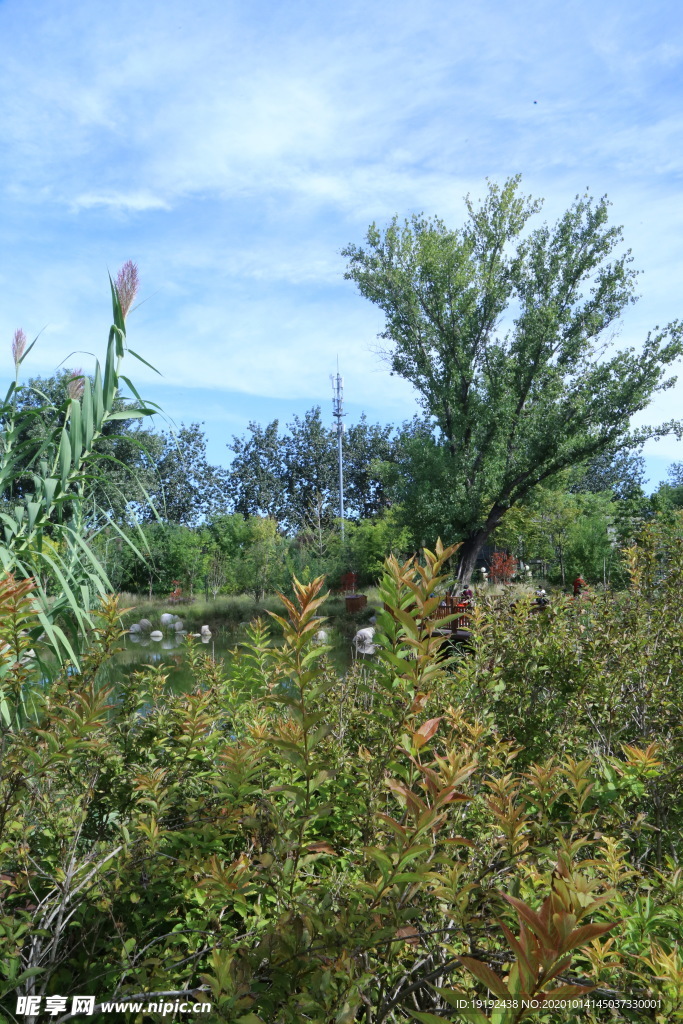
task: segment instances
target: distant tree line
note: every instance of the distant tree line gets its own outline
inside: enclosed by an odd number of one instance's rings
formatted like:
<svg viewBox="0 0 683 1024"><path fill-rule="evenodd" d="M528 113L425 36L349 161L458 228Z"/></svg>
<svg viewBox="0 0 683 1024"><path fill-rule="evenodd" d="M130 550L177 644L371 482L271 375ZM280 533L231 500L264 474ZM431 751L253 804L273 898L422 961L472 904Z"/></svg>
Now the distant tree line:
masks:
<svg viewBox="0 0 683 1024"><path fill-rule="evenodd" d="M247 434L233 439L228 446L233 455L229 477L234 511L246 515L259 515L271 517L285 530L292 531L330 526L339 513L338 443L336 429L324 425L319 406L307 411L303 418L295 416L285 432L280 432L278 419L264 426L251 421ZM344 491L345 515L354 520L376 518L390 506L390 499L379 469L380 464L394 462L397 457L398 441L393 427L369 423L363 414L358 423L349 425L343 437Z"/></svg>
<svg viewBox="0 0 683 1024"><path fill-rule="evenodd" d="M227 445L234 457L229 468L212 466L206 457L207 440L200 422L158 432L137 418L109 423L97 446L105 457L89 481L90 536L116 590L167 594L178 579L186 595L250 592L257 597L287 585L293 573L304 580L324 571L334 582L344 571L355 570L362 586L373 582L388 551L407 556L440 536L456 541L443 515L450 482L441 472L435 428L425 416L395 427L368 423L364 416L344 433L346 538L342 545L337 521L339 496L336 429L325 424L318 406L281 428L277 419L263 426L254 422ZM592 582L621 585L624 569L620 550L651 519L683 507L683 462L672 465L668 481L647 497L644 488L644 459L638 450L604 452L536 487L502 517L489 545L512 554L521 567L517 578L540 577L564 586L579 572ZM66 370L51 378L32 378L20 401L41 410L41 395L58 405L75 372ZM2 501L7 508L32 478L28 463ZM37 411L28 429L35 437L50 429L44 412ZM120 411L135 405L117 398Z"/></svg>

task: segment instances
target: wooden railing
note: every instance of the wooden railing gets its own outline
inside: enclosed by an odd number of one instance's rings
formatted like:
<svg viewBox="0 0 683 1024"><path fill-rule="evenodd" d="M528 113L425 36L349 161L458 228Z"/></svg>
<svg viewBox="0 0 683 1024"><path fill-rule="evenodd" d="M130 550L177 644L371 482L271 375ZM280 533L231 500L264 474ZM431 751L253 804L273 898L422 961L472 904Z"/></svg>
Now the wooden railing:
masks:
<svg viewBox="0 0 683 1024"><path fill-rule="evenodd" d="M469 628L470 620L470 605L466 602L460 602L448 595L435 610L431 617L432 620L439 621L451 616L457 616L449 621L447 625L452 629L458 629Z"/></svg>
<svg viewBox="0 0 683 1024"><path fill-rule="evenodd" d="M449 595L441 601L430 617L430 622L437 622L453 616L445 625L446 628L453 630L470 628L471 605L467 602L460 602L455 598ZM416 605L412 604L405 611L410 611L414 609ZM390 610L385 602L384 609L388 611Z"/></svg>

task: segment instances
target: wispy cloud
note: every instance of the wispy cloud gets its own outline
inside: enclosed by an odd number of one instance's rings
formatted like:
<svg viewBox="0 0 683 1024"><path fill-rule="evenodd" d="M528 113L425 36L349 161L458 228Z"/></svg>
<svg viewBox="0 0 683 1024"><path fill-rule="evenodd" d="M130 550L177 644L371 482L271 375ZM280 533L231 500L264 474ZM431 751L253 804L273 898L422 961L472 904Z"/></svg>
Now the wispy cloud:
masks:
<svg viewBox="0 0 683 1024"><path fill-rule="evenodd" d="M546 215L553 219L584 187L613 195L614 213L641 268L643 299L624 322L623 343L636 342L650 326L678 316L683 243L680 185L683 169L680 60L683 55L683 12L663 0L644 7L633 0L610 0L598 6L583 0L555 8L537 0L472 3L343 0L333 5L257 0L248 5L214 0L63 4L6 0L0 7L0 134L5 150L0 237L0 332L9 337L28 311L37 328L50 324L34 354L48 366L74 347L93 349L107 319L106 272L130 257L140 264L144 305L131 325L137 344L174 384L269 397L327 395L327 375L339 352L350 391L394 419L415 407L406 386L384 374L371 350L382 319L343 280L342 245L362 238L368 222L423 209L457 225L464 215L463 194L482 194L485 179L523 171L528 190L546 197ZM661 398L650 419L664 418L683 398L681 386Z"/></svg>
<svg viewBox="0 0 683 1024"><path fill-rule="evenodd" d="M100 207L106 207L116 211L131 212L142 212L150 210L167 210L171 208L168 201L144 192L136 192L127 194L118 192L108 193L87 192L75 197L71 202L71 209L75 211Z"/></svg>

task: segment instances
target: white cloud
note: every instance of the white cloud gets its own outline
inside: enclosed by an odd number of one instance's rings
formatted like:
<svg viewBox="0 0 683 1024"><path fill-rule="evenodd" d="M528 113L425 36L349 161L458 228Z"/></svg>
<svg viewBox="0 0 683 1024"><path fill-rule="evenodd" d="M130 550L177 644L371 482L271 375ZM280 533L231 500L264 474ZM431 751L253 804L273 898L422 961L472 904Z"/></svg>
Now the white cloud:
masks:
<svg viewBox="0 0 683 1024"><path fill-rule="evenodd" d="M75 197L71 204L72 210L89 209L96 207L105 207L120 211L141 212L151 210L169 210L170 206L167 201L148 193L138 192L128 194L120 193L99 193L87 192Z"/></svg>
<svg viewBox="0 0 683 1024"><path fill-rule="evenodd" d="M638 340L649 326L676 317L683 256L679 58L683 52L683 16L662 0L644 8L633 0L609 0L597 9L586 0L555 8L537 0L472 3L437 0L315 5L257 0L248 5L212 0L72 4L7 0L0 7L0 135L5 146L0 259L0 330L7 338L18 323L53 324L40 341L46 367L75 347L100 349L107 327L106 272L131 257L140 263L146 302L132 326L135 344L179 386L238 389L248 395L326 396L327 376L339 351L353 393L369 403L380 395L388 414L412 404L410 390L380 369L370 351L382 318L342 281L341 246L362 239L367 223L424 209L456 225L463 217L463 193L483 194L483 179L523 171L527 190L547 197L546 214L552 220L584 186L610 193L639 267L644 267L643 300L627 317L622 340ZM683 397L681 386L660 399L650 419L658 420Z"/></svg>

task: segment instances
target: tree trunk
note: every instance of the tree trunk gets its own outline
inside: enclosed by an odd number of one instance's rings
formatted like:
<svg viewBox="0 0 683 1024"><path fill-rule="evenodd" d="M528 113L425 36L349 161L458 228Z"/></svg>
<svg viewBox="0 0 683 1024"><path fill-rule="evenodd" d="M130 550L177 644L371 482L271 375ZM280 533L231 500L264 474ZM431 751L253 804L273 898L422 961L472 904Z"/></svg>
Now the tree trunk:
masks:
<svg viewBox="0 0 683 1024"><path fill-rule="evenodd" d="M506 510L496 505L490 512L486 522L483 526L466 537L459 549L458 584L463 587L469 584L478 558L481 551L488 541L491 535L500 522Z"/></svg>

